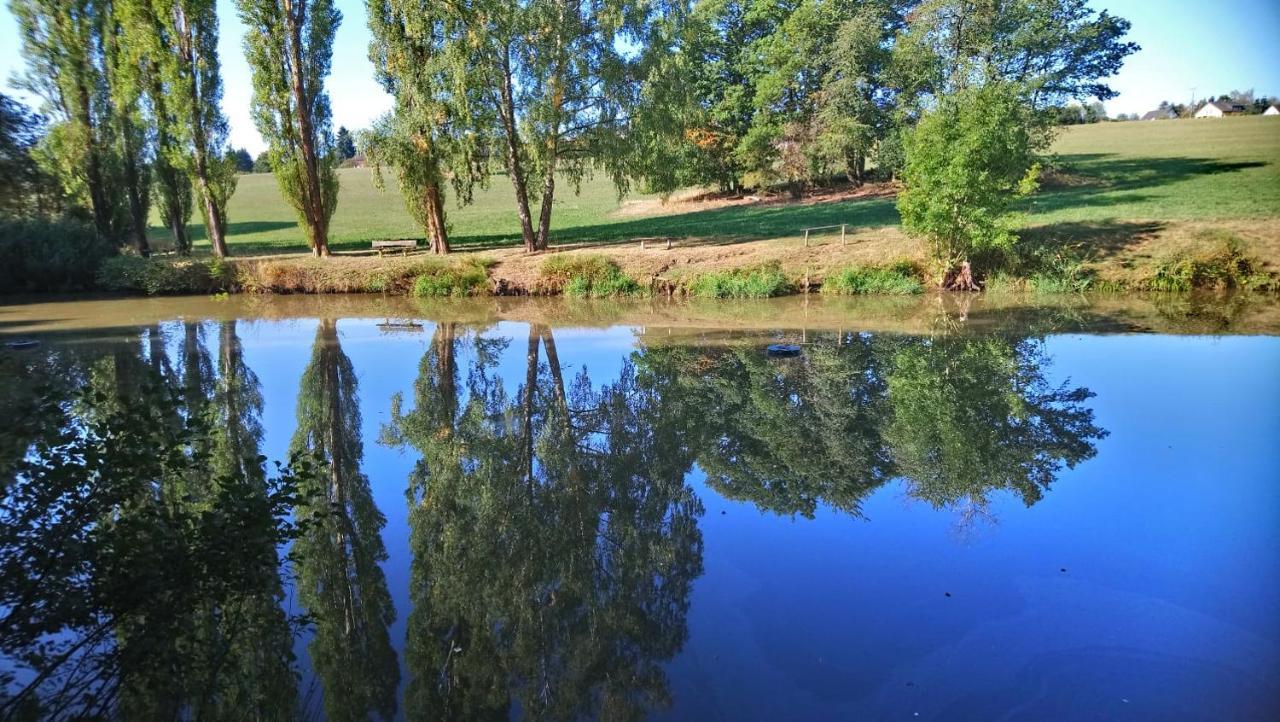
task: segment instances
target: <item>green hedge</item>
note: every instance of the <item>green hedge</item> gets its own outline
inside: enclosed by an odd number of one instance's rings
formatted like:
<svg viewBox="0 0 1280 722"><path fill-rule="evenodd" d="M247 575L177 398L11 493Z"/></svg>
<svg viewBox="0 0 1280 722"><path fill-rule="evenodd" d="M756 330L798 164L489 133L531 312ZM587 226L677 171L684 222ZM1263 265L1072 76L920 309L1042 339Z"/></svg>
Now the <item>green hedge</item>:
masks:
<svg viewBox="0 0 1280 722"><path fill-rule="evenodd" d="M75 219L37 220L0 218L0 292L85 290L92 288L100 266L115 253L114 246L99 238L90 224Z"/></svg>

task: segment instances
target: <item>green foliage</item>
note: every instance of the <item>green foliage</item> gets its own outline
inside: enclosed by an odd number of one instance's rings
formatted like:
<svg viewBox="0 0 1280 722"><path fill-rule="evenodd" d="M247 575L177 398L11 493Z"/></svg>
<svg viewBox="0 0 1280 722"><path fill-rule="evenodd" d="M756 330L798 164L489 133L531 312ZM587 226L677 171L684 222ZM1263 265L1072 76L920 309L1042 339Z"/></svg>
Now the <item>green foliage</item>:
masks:
<svg viewBox="0 0 1280 722"><path fill-rule="evenodd" d="M331 108L323 83L331 68L333 38L342 17L331 0L306 0L288 5L272 0L236 0L236 6L246 29L245 48L253 79L252 111L255 125L268 144L270 164L282 196L293 207L312 250L317 256L328 256L328 225L337 205L339 183L335 172L338 159L331 127ZM290 70L299 75L297 83Z"/></svg>
<svg viewBox="0 0 1280 722"><path fill-rule="evenodd" d="M1045 141L1040 125L1016 86L997 82L963 90L941 99L939 108L927 114L906 138L907 162L902 176L905 186L897 201L905 229L926 239L930 259L939 278L949 270L978 253L1011 248L1015 241L1014 224L1006 212L1011 201L1035 189L1038 169L1034 153Z"/></svg>
<svg viewBox="0 0 1280 722"><path fill-rule="evenodd" d="M640 285L631 277L623 273L618 264L606 256L574 254L552 256L543 263L540 270L541 277L553 288L561 289L567 295L580 298L598 298L635 295L642 292Z"/></svg>
<svg viewBox="0 0 1280 722"><path fill-rule="evenodd" d="M0 531L0 573L13 582L0 589L5 625L0 651L10 665L0 713L11 718L17 704L41 719L123 718L160 720L176 709L186 709L204 719L232 719L250 709L267 718L291 717L297 690L291 670L293 636L299 626L284 613L278 553L302 532L291 512L312 469L305 459L269 477L254 449L234 467L217 464L208 444L211 416L228 399L193 398L180 391L159 344L152 338L150 364L143 360L135 331L132 342L116 341L66 370L84 386L55 379L37 390L39 421L23 425L31 441L25 453L3 469L6 483L0 496L5 522Z"/></svg>
<svg viewBox="0 0 1280 722"><path fill-rule="evenodd" d="M851 266L840 269L826 276L821 287L822 293L840 295L883 294L909 295L924 292L919 269L909 262L900 262L887 266Z"/></svg>
<svg viewBox="0 0 1280 722"><path fill-rule="evenodd" d="M228 266L218 259L201 260L144 258L132 255L122 255L107 259L98 271L96 278L97 286L107 290L138 292L155 295L205 293L229 290L234 283L234 275Z"/></svg>
<svg viewBox="0 0 1280 722"><path fill-rule="evenodd" d="M11 3L10 7L21 29L22 51L28 70L20 80L22 87L40 96L45 102L44 112L50 116L50 128L34 153L42 169L58 180L68 199L89 211L98 234L114 243L124 242L129 222L116 115L108 79L108 59L119 55L108 52L109 6L78 0L71 3L54 0Z"/></svg>
<svg viewBox="0 0 1280 722"><path fill-rule="evenodd" d="M86 290L93 287L99 267L116 253L115 245L102 239L88 223L75 219L7 219L0 216L0 292Z"/></svg>
<svg viewBox="0 0 1280 722"><path fill-rule="evenodd" d="M356 146L351 132L344 126L340 126L337 132L335 142L336 152L341 160L348 160L352 158L356 155Z"/></svg>
<svg viewBox="0 0 1280 722"><path fill-rule="evenodd" d="M523 384L511 395L498 372L499 353L509 342L440 323L420 363L409 404L397 394L381 443L415 450L421 459L411 470L406 498L411 550L410 607L404 657L410 674L404 693L404 712L411 719L503 719L517 706L529 720L642 719L665 708L670 692L663 667L679 650L687 635L686 615L693 583L702 571L701 503L685 479L693 453L682 430L690 426L677 395L663 396L628 363L616 381L597 386L584 376L566 384L550 327L530 325Z"/></svg>
<svg viewBox="0 0 1280 722"><path fill-rule="evenodd" d="M1131 23L1104 10L1096 11L1084 0L1011 0L1000 2L973 2L969 0L925 0L911 9L911 21L894 46L896 73L905 90L922 98L948 95L991 80L1016 84L1036 111L1050 109L1072 99L1110 100L1118 94L1104 81L1118 72L1126 57L1139 50L1139 45L1125 40Z"/></svg>
<svg viewBox="0 0 1280 722"><path fill-rule="evenodd" d="M1244 241L1234 234L1222 231L1206 232L1201 239L1204 243L1193 247L1176 249L1159 260L1153 277L1146 282L1150 290L1169 291L1189 291L1195 289L1208 289L1221 290L1239 288L1266 288L1274 282L1262 271L1262 264L1250 251Z"/></svg>
<svg viewBox="0 0 1280 722"><path fill-rule="evenodd" d="M995 337L971 340L937 339L930 343L908 343L895 354L885 376L892 413L884 432L899 472L909 479L912 495L938 508L970 506L980 510L991 490L1006 489L1017 493L1028 506L1038 501L1063 466L1070 468L1097 453L1091 441L1107 434L1093 423L1093 413L1081 404L1093 394L1086 389L1050 385L1041 371L1044 363L1042 346L1034 340L1011 342Z"/></svg>
<svg viewBox="0 0 1280 722"><path fill-rule="evenodd" d="M299 600L315 620L314 635L307 647L314 669L326 689L342 691L323 695L327 718L347 720L367 719L371 712L388 719L395 714L399 667L388 629L396 614L381 566L388 556L381 534L387 520L375 504L369 479L362 471L363 449L357 379L351 361L341 347L335 319L319 320L311 358L302 376L297 403L297 428L290 446L292 456L312 458L326 474L300 486L308 501L294 511L307 526L294 545Z"/></svg>
<svg viewBox="0 0 1280 722"><path fill-rule="evenodd" d="M40 168L34 153L45 131L44 119L7 95L0 93L0 217L46 217L61 212L64 204L57 182Z"/></svg>
<svg viewBox="0 0 1280 722"><path fill-rule="evenodd" d="M683 282L684 289L692 296L708 298L765 298L787 294L792 291L793 285L777 264L768 264L760 266L703 273Z"/></svg>
<svg viewBox="0 0 1280 722"><path fill-rule="evenodd" d="M412 288L412 295L419 297L458 296L469 296L482 294L488 291L488 279L484 264L472 261L450 264L431 264L421 267L422 272L414 281Z"/></svg>

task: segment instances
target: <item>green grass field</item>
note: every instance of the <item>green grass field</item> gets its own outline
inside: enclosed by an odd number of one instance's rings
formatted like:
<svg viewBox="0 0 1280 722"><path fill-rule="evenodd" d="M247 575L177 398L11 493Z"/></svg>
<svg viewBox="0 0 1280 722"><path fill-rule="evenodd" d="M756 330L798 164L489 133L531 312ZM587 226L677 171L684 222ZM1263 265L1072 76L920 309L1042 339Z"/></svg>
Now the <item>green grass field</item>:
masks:
<svg viewBox="0 0 1280 722"><path fill-rule="evenodd" d="M1029 225L1070 227L1074 224L1145 221L1271 219L1280 217L1280 118L1241 118L1114 123L1071 127L1062 132L1053 149L1058 171L1040 192L1022 204ZM662 236L751 240L795 237L801 228L846 222L854 229L898 224L894 201L884 198L809 204L739 206L682 213L674 205L642 217L616 215L620 202L611 184L601 177L585 182L579 195L562 186L552 220L556 242L592 241L607 242L639 237ZM386 193L376 189L369 169L342 169L339 205L332 223L332 246L338 250L367 249L370 239L423 236L408 214L390 177ZM283 202L271 175L243 175L229 208L232 251L237 254L299 252L307 250L292 209ZM476 248L518 244L519 234L511 187L505 176L494 176L488 188L477 191L473 205L448 208L455 246ZM203 227L196 223L191 227L198 246L205 245ZM153 235L159 240L167 237L156 220Z"/></svg>

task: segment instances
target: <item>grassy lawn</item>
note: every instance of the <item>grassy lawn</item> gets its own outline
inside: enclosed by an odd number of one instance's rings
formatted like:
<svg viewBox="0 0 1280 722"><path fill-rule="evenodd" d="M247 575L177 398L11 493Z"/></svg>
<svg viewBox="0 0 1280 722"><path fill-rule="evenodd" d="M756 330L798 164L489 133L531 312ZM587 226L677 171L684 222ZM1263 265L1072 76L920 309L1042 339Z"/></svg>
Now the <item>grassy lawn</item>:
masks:
<svg viewBox="0 0 1280 722"><path fill-rule="evenodd" d="M1028 225L1084 237L1132 234L1152 229L1151 222L1186 221L1250 221L1280 219L1280 118L1256 117L1100 124L1065 129L1054 147L1057 169L1040 192L1023 203ZM619 213L620 201L606 178L586 181L579 195L564 187L559 194L553 219L556 243L620 241L638 237L670 237L742 241L798 238L801 228L847 222L854 232L899 224L893 200L885 197L801 204L745 204L683 212L680 204L652 205L645 214ZM367 249L370 239L423 236L406 211L390 177L386 193L375 189L369 169L340 170L340 202L332 224L332 246L337 250ZM306 251L293 211L283 201L270 175L243 175L229 209L232 251L239 255ZM458 247L487 248L518 244L519 235L512 190L505 176L494 176L488 189L478 190L472 206L448 209L454 242ZM198 246L205 245L202 225L191 225ZM152 234L159 240L166 237L157 220Z"/></svg>

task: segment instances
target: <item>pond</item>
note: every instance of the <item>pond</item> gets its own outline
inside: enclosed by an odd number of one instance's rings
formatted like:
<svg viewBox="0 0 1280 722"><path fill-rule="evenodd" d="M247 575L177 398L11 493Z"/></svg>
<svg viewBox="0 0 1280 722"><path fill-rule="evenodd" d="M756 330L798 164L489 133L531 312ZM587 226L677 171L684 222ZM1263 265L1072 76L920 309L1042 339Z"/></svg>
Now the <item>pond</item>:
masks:
<svg viewBox="0 0 1280 722"><path fill-rule="evenodd" d="M1154 298L974 299L963 297L691 304L496 300L422 303L401 298L28 299L0 307L0 341L37 340L35 347L0 349L0 515L0 718L835 720L1267 719L1280 703L1280 308L1243 299ZM770 356L769 344L798 344L798 356Z"/></svg>

